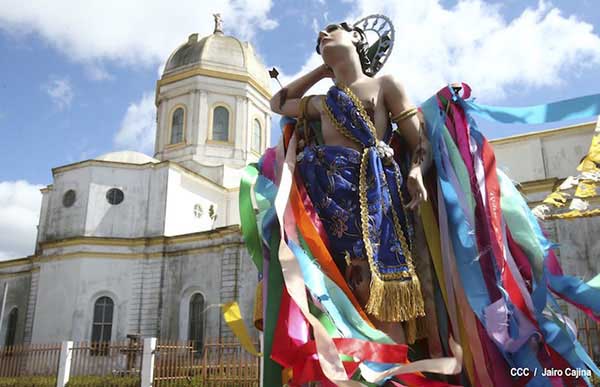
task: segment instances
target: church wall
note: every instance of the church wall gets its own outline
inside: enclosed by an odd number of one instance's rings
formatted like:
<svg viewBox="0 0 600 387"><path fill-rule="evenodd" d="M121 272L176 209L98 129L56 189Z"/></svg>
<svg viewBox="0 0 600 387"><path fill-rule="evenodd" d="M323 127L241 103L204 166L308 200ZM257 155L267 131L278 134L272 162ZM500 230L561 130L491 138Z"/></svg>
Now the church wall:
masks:
<svg viewBox="0 0 600 387"><path fill-rule="evenodd" d="M223 166L223 175L222 179L224 187L233 189L237 189L239 187L239 183L242 176L243 170L238 168L231 168L227 166Z"/></svg>
<svg viewBox="0 0 600 387"><path fill-rule="evenodd" d="M148 206L151 186L153 182L152 169L130 169L107 166L90 166L92 177L90 184L89 201L87 212L85 235L107 237L115 236L122 237L136 237L145 236L147 220L156 217L161 217L162 211L158 208L150 210ZM108 202L106 197L107 191L112 188L117 188L123 191L125 199L119 204L113 205ZM157 186L161 185L159 180Z"/></svg>
<svg viewBox="0 0 600 387"><path fill-rule="evenodd" d="M217 248L193 254L184 253L167 261L165 273L164 291L165 297L163 304L163 317L161 332L163 338L184 340L188 340L189 308L189 301L193 293L199 292L204 296L205 308L209 307L205 313L205 337L215 338L219 336L219 326L221 319L218 305L221 301L220 295L221 279L221 262L223 255L223 248Z"/></svg>
<svg viewBox="0 0 600 387"><path fill-rule="evenodd" d="M503 144L492 144L495 152L498 168L505 172L512 180L520 182L544 179L547 177L545 171L542 144L539 138L535 138L513 143ZM524 168L525 164L528 167Z"/></svg>
<svg viewBox="0 0 600 387"><path fill-rule="evenodd" d="M167 184L169 172L169 168L165 165L160 167L155 167L150 172L148 188L148 200L146 209L146 213L144 216L146 223L145 236L153 236L164 235L166 211L167 191Z"/></svg>
<svg viewBox="0 0 600 387"><path fill-rule="evenodd" d="M237 299L247 324L251 326L254 297L257 282L255 269L247 254L238 229L217 229L209 239L200 239L168 248L166 261L163 294L163 307L161 327L161 337L165 339L188 340L189 304L192 295L197 292L201 293L205 300L205 338L216 338L220 333L231 334L221 317L220 304Z"/></svg>
<svg viewBox="0 0 600 387"><path fill-rule="evenodd" d="M574 133L568 136L550 136L543 139L543 146L545 166L548 175L563 178L576 173L576 168L587 153L591 142L592 135L591 131L588 133Z"/></svg>
<svg viewBox="0 0 600 387"><path fill-rule="evenodd" d="M13 274L3 272L0 276L0 297L4 296L4 288L7 283L7 288L6 301L0 329L0 346L5 345L7 334L9 315L14 308L17 308L17 325L14 344L19 344L24 342L25 330L28 302L28 298L31 286L31 272L24 272ZM0 298L1 303L2 298Z"/></svg>
<svg viewBox="0 0 600 387"><path fill-rule="evenodd" d="M198 178L193 177L175 169L170 169L168 177L168 192L166 202L165 235L174 235L190 233L213 229L213 222L209 216L209 208L212 203L218 216L214 224L215 228L224 225L226 220L224 214L227 209L227 205L226 198L222 191L206 182L200 182ZM202 208L202 216L198 219L194 213L194 206L199 203Z"/></svg>
<svg viewBox="0 0 600 387"><path fill-rule="evenodd" d="M554 220L546 223L553 222L556 231L553 239L559 244L559 259L563 269L566 274L579 276L586 281L592 279L594 274L600 273L600 241L597 236L600 235L600 217L594 217L584 218L569 220ZM560 301L563 306L563 310L572 319L576 321L585 315L570 304ZM596 339L592 351L595 356L600 356L600 343ZM587 316L585 318L591 322Z"/></svg>
<svg viewBox="0 0 600 387"><path fill-rule="evenodd" d="M597 236L600 235L600 217L591 217L569 220L553 220L556 230L556 237L560 250L560 260L563 268L567 274L582 276L586 281L591 279L591 273L600 273L600 241Z"/></svg>
<svg viewBox="0 0 600 387"><path fill-rule="evenodd" d="M128 302L131 298L131 278L135 268L136 261L132 259L94 258L91 253L89 258L57 259L40 263L39 287L32 338L32 342L37 343L57 342L64 340L82 341L91 339L91 333L94 303L100 296L108 296L114 301L114 314L111 341L125 340L127 332L127 314Z"/></svg>
<svg viewBox="0 0 600 387"><path fill-rule="evenodd" d="M40 270L38 286L38 295L36 303L35 317L32 335L32 343L50 343L70 339L73 333L73 313L77 303L78 295L81 286L79 281L81 260L66 260L50 262L40 265Z"/></svg>
<svg viewBox="0 0 600 387"><path fill-rule="evenodd" d="M42 200L40 210L40 216L38 224L38 228L36 238L36 251L39 243L42 239L46 237L48 224L48 220L50 207L50 200L52 193L52 186L50 186L41 190L42 194Z"/></svg>
<svg viewBox="0 0 600 387"><path fill-rule="evenodd" d="M535 181L553 177L564 178L575 173L575 169L587 152L592 138L594 128L594 124L585 124L568 130L560 130L555 132L532 134L491 141L496 157L498 167L506 173L512 179L519 182Z"/></svg>
<svg viewBox="0 0 600 387"><path fill-rule="evenodd" d="M227 194L227 225L234 224L241 224L240 220L239 207L239 189L235 189L237 190L233 190Z"/></svg>
<svg viewBox="0 0 600 387"><path fill-rule="evenodd" d="M47 192L48 198L44 217L45 225L41 228L44 232L37 238L41 242L56 239L61 239L73 236L84 235L84 227L88 204L89 186L91 170L87 168L80 168L78 169L73 169L55 175L52 188ZM76 194L76 199L72 206L68 208L63 205L63 195L70 189L74 190Z"/></svg>

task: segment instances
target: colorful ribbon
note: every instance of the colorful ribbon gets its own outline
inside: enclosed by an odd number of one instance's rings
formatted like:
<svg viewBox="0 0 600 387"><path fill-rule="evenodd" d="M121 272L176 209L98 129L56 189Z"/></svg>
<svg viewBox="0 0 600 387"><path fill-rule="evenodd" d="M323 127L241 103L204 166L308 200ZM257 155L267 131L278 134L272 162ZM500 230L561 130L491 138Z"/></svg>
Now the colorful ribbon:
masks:
<svg viewBox="0 0 600 387"><path fill-rule="evenodd" d="M262 356L262 354L257 351L253 344L245 324L242 318L240 309L238 304L235 300L222 305L222 311L224 319L227 324L231 329L240 342L240 343L245 350L255 356Z"/></svg>

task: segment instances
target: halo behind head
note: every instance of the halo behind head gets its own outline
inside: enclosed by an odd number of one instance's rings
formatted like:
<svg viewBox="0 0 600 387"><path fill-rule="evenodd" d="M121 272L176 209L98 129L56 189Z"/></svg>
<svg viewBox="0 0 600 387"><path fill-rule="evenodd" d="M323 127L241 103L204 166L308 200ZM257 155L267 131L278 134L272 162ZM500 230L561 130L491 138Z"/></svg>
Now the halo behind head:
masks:
<svg viewBox="0 0 600 387"><path fill-rule="evenodd" d="M370 77L374 76L381 68L386 61L392 51L394 39L394 28L390 19L382 15L371 15L359 20L351 26L345 22L330 25L325 28L326 31L331 32L337 28L341 28L348 32L358 32L360 39L356 45L356 49L360 59L363 72ZM377 37L372 39L374 43L370 44L367 36L367 32L375 33ZM316 52L320 54L320 38L317 38Z"/></svg>
<svg viewBox="0 0 600 387"><path fill-rule="evenodd" d="M389 57L393 48L395 36L395 32L393 24L389 18L383 15L376 14L365 17L354 23L354 28L362 31L366 39L370 32L378 36L373 43L369 45L366 55L369 59L370 63L365 73L371 76L375 75L383 66Z"/></svg>

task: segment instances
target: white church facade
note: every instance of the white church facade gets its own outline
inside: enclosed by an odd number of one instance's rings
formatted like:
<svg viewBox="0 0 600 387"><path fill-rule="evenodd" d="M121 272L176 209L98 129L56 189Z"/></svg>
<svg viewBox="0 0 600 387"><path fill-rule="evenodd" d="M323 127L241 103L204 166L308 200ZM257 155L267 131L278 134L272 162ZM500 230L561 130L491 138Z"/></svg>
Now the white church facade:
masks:
<svg viewBox="0 0 600 387"><path fill-rule="evenodd" d="M239 229L238 199L241 171L248 163L255 162L270 142L269 75L250 44L226 35L217 28L213 34L200 39L194 34L170 56L156 88L157 125L154 157L131 151L114 152L92 159L52 169L53 182L42 190L42 201L35 255L0 263L0 289L7 289L0 335L0 344L59 342L63 340L88 341L122 341L129 334L198 342L228 334L228 329L221 322L219 304L238 299L244 316L251 318L257 278L256 270L247 255Z"/></svg>

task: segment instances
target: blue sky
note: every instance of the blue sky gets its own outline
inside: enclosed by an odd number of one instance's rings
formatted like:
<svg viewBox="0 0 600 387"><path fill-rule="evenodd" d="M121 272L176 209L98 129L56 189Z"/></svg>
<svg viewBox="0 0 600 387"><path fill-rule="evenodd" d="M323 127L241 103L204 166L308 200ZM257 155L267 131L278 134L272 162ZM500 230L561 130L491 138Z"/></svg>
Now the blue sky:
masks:
<svg viewBox="0 0 600 387"><path fill-rule="evenodd" d="M420 102L448 81L467 80L480 101L501 105L527 105L600 92L600 12L594 0L531 1L527 0L487 1L385 0L325 1L257 0L197 1L125 1L119 2L56 0L52 2L0 0L0 129L2 144L0 176L0 236L0 258L31 254L39 210L39 187L51 183L51 168L94 157L113 150L133 149L152 154L154 106L152 102L155 83L169 54L193 32L205 35L212 32L212 12L223 13L225 32L251 42L267 66L278 66L284 81L318 64L319 59L314 52L316 31L331 21L350 20L371 13L383 13L391 17L396 26L397 42L390 63L383 69L402 79L414 100ZM484 133L493 138L542 128L538 127L505 127L484 125ZM322 90L328 85L320 84L315 90Z"/></svg>

